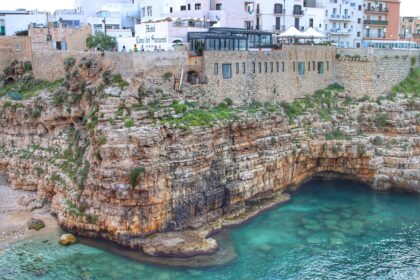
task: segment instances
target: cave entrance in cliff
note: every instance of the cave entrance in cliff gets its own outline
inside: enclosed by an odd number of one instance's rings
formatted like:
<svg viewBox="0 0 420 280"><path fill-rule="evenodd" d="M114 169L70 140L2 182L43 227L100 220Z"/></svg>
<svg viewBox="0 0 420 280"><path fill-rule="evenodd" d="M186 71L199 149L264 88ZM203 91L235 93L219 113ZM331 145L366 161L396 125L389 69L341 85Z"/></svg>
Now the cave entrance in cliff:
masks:
<svg viewBox="0 0 420 280"><path fill-rule="evenodd" d="M4 80L4 84L6 85L13 84L15 81L16 80L12 77L8 77Z"/></svg>

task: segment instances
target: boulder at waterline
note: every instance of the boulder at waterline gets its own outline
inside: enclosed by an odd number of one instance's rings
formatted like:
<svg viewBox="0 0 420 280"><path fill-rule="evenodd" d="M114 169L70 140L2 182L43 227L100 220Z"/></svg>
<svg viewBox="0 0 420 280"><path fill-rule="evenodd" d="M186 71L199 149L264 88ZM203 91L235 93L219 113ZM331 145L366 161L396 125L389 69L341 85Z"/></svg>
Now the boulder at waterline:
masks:
<svg viewBox="0 0 420 280"><path fill-rule="evenodd" d="M71 245L77 242L77 241L76 237L72 234L64 234L60 237L59 242L59 244L65 246Z"/></svg>

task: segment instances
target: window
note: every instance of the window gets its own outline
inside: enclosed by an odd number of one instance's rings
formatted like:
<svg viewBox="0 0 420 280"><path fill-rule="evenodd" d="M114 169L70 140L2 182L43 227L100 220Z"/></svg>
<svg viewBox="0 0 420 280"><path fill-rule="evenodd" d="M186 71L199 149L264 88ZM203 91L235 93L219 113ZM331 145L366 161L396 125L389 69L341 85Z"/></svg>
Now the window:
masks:
<svg viewBox="0 0 420 280"><path fill-rule="evenodd" d="M360 37L361 33L359 32L357 32L357 37Z"/></svg>
<svg viewBox="0 0 420 280"><path fill-rule="evenodd" d="M307 66L308 73L310 71L311 67L311 63L312 62L308 61L308 68Z"/></svg>
<svg viewBox="0 0 420 280"><path fill-rule="evenodd" d="M280 66L279 62L276 62L276 71L279 72L280 70Z"/></svg>
<svg viewBox="0 0 420 280"><path fill-rule="evenodd" d="M285 62L282 62L282 72L285 72Z"/></svg>
<svg viewBox="0 0 420 280"><path fill-rule="evenodd" d="M184 5L183 4L180 8L181 11L186 11L186 6Z"/></svg>
<svg viewBox="0 0 420 280"><path fill-rule="evenodd" d="M270 62L270 71L273 72L274 72L274 63L272 62Z"/></svg>
<svg viewBox="0 0 420 280"><path fill-rule="evenodd" d="M246 63L242 63L243 73L244 75L246 72Z"/></svg>
<svg viewBox="0 0 420 280"><path fill-rule="evenodd" d="M195 10L201 10L201 3L196 3L195 6Z"/></svg>
<svg viewBox="0 0 420 280"><path fill-rule="evenodd" d="M218 63L215 63L214 66L214 75L218 75L218 71L219 71L218 67Z"/></svg>
<svg viewBox="0 0 420 280"><path fill-rule="evenodd" d="M259 69L259 73L263 72L262 71L262 63L260 62L258 63Z"/></svg>
<svg viewBox="0 0 420 280"><path fill-rule="evenodd" d="M315 70L316 64L314 60L312 63L312 71L315 71L316 69Z"/></svg>
<svg viewBox="0 0 420 280"><path fill-rule="evenodd" d="M173 7L170 7L170 13L173 13Z"/></svg>
<svg viewBox="0 0 420 280"><path fill-rule="evenodd" d="M282 14L282 9L283 11L282 4L274 4L274 13L277 14Z"/></svg>
<svg viewBox="0 0 420 280"><path fill-rule="evenodd" d="M188 10L191 10L191 4L188 4Z"/></svg>
<svg viewBox="0 0 420 280"><path fill-rule="evenodd" d="M326 62L327 67L327 71L329 71L329 61Z"/></svg>
<svg viewBox="0 0 420 280"><path fill-rule="evenodd" d="M265 73L269 72L268 71L268 63L266 62L264 63Z"/></svg>
<svg viewBox="0 0 420 280"><path fill-rule="evenodd" d="M256 73L256 65L254 61L252 64L252 69L253 73Z"/></svg>
<svg viewBox="0 0 420 280"><path fill-rule="evenodd" d="M361 18L358 18L357 23L360 24L361 24Z"/></svg>
<svg viewBox="0 0 420 280"><path fill-rule="evenodd" d="M318 74L324 74L324 62L318 62Z"/></svg>
<svg viewBox="0 0 420 280"><path fill-rule="evenodd" d="M148 6L147 9L147 16L152 17L153 16L152 11L152 6Z"/></svg>
<svg viewBox="0 0 420 280"><path fill-rule="evenodd" d="M230 79L232 78L232 74L231 69L232 65L230 64L223 64L222 67L222 71L223 79Z"/></svg>
<svg viewBox="0 0 420 280"><path fill-rule="evenodd" d="M314 20L315 19L311 18L309 20L309 26L313 28L314 26Z"/></svg>
<svg viewBox="0 0 420 280"><path fill-rule="evenodd" d="M236 63L236 74L239 74L240 70L240 66L239 63Z"/></svg>
<svg viewBox="0 0 420 280"><path fill-rule="evenodd" d="M298 74L299 76L303 76L305 73L305 62L298 62Z"/></svg>
<svg viewBox="0 0 420 280"><path fill-rule="evenodd" d="M16 51L19 52L20 50L20 44L18 43L16 43Z"/></svg>
<svg viewBox="0 0 420 280"><path fill-rule="evenodd" d="M216 4L216 10L222 10L222 4L220 3L218 4Z"/></svg>
<svg viewBox="0 0 420 280"><path fill-rule="evenodd" d="M360 5L358 5L358 10L361 11L362 10L362 6Z"/></svg>
<svg viewBox="0 0 420 280"><path fill-rule="evenodd" d="M297 71L296 70L296 64L294 60L293 62L293 72Z"/></svg>

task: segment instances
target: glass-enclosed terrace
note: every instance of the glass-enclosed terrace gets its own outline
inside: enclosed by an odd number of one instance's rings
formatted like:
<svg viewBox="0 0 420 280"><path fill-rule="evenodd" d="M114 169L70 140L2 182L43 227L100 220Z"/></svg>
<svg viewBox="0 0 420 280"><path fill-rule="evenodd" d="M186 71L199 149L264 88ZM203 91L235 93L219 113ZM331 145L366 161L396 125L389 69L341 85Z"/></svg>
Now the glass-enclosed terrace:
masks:
<svg viewBox="0 0 420 280"><path fill-rule="evenodd" d="M209 51L232 50L246 50L254 48L270 48L272 45L272 33L253 30L249 30L236 28L210 28L208 32L188 32L188 40L191 50L200 51L204 50Z"/></svg>

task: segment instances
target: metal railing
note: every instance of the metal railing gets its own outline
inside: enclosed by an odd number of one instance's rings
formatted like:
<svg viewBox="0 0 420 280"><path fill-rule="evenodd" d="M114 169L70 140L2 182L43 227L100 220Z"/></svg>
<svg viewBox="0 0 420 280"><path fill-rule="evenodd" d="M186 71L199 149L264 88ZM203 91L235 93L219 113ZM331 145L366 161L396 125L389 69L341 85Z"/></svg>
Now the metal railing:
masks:
<svg viewBox="0 0 420 280"><path fill-rule="evenodd" d="M349 15L343 15L335 14L331 14L330 17L331 19L344 20L351 20L351 16Z"/></svg>
<svg viewBox="0 0 420 280"><path fill-rule="evenodd" d="M272 13L277 14L283 14L281 15L286 14L286 9L278 9L274 8L274 12Z"/></svg>
<svg viewBox="0 0 420 280"><path fill-rule="evenodd" d="M284 25L274 25L272 30L276 31L280 31L282 32L286 30L286 26Z"/></svg>
<svg viewBox="0 0 420 280"><path fill-rule="evenodd" d="M379 25L387 25L388 23L388 21L386 20L364 20L364 24Z"/></svg>
<svg viewBox="0 0 420 280"><path fill-rule="evenodd" d="M382 39L385 38L385 34L383 33L365 33L364 36L366 38L378 39Z"/></svg>
<svg viewBox="0 0 420 280"><path fill-rule="evenodd" d="M302 11L294 10L293 13L293 15L298 16L303 16L304 15L304 11Z"/></svg>
<svg viewBox="0 0 420 280"><path fill-rule="evenodd" d="M331 33L335 33L346 34L350 34L352 31L352 29L345 29L333 28L328 31Z"/></svg>
<svg viewBox="0 0 420 280"><path fill-rule="evenodd" d="M366 8L365 11L368 12L378 12L387 13L389 11L388 8L381 8L383 9L379 8L371 7L370 8Z"/></svg>

